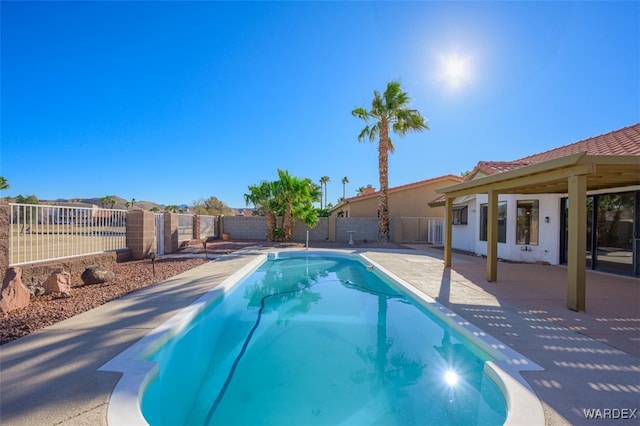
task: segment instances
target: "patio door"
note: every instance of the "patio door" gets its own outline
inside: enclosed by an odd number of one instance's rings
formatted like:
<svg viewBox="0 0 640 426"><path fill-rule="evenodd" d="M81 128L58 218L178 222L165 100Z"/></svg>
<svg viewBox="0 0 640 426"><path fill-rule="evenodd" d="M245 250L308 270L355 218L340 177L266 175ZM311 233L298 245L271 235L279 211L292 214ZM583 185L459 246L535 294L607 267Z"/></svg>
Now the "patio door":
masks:
<svg viewBox="0 0 640 426"><path fill-rule="evenodd" d="M630 275L640 275L640 191L592 195L587 197L587 251L585 255L586 266L591 269ZM566 264L568 246L567 223L568 199L562 198L561 205L560 262Z"/></svg>

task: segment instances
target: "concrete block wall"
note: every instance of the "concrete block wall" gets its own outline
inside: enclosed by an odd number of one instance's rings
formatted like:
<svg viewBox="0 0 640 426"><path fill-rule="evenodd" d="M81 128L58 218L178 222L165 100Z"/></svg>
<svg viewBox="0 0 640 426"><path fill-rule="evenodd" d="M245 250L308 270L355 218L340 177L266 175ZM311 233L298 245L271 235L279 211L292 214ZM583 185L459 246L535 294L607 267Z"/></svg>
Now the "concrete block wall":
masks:
<svg viewBox="0 0 640 426"><path fill-rule="evenodd" d="M222 223L221 232L230 234L230 239L259 240L267 240L266 229L266 222L265 217L255 216L223 216L221 223Z"/></svg>
<svg viewBox="0 0 640 426"><path fill-rule="evenodd" d="M302 242L306 242L306 237L307 229L309 232L309 241L325 241L329 236L329 218L321 217L314 228L311 228L303 222L296 222L293 232L292 239L293 241Z"/></svg>
<svg viewBox="0 0 640 426"><path fill-rule="evenodd" d="M164 250L165 254L172 253L176 252L179 248L178 218L178 214L174 213L165 213L164 218Z"/></svg>
<svg viewBox="0 0 640 426"><path fill-rule="evenodd" d="M354 241L361 242L365 239L370 242L378 240L378 236L379 218L354 217L350 217L348 218L336 218L336 241L341 242L348 242L350 238L348 231L354 231L353 236Z"/></svg>
<svg viewBox="0 0 640 426"><path fill-rule="evenodd" d="M155 219L154 212L139 210L133 210L127 214L126 233L126 243L132 254L132 258L136 260L146 258L152 251L155 252Z"/></svg>
<svg viewBox="0 0 640 426"><path fill-rule="evenodd" d="M223 216L222 232L230 234L230 238L239 240L246 239L267 240L265 218L258 216L244 217L246 216ZM325 241L329 236L329 218L319 218L318 222L314 228L309 227L300 221L295 224L292 240L298 242L302 242L306 241L306 232L309 231L309 241Z"/></svg>
<svg viewBox="0 0 640 426"><path fill-rule="evenodd" d="M349 231L354 231L354 239L358 241L378 241L378 218L324 218L319 218L318 222L314 228L310 228L302 222L297 222L294 228L292 240L296 242L306 242L306 231L309 230L309 241L324 241L328 239L343 242L349 242ZM224 216L222 223L222 232L230 234L230 239L266 240L266 225L264 217ZM335 220L335 236L333 234L331 220ZM392 224L392 235L393 233L393 222Z"/></svg>

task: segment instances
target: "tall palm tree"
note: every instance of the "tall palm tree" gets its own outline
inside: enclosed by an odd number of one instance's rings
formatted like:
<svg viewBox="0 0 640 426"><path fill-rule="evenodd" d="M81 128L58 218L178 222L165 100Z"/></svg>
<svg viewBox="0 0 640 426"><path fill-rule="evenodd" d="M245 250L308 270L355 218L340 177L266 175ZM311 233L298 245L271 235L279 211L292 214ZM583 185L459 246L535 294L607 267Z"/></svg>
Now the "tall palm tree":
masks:
<svg viewBox="0 0 640 426"><path fill-rule="evenodd" d="M378 162L380 187L379 210L380 223L379 228L379 239L384 242L390 242L388 200L388 156L389 152L393 153L395 149L389 134L389 125L396 134L402 136L411 131L419 132L428 128L425 118L416 110L407 108L411 100L406 92L402 91L399 82L393 81L388 83L385 91L382 95L375 89L370 111L363 108L357 108L352 111L352 115L363 120L368 123L370 119L375 122L371 125L367 124L358 137L359 143L368 138L371 143L378 137Z"/></svg>
<svg viewBox="0 0 640 426"><path fill-rule="evenodd" d="M326 185L329 180L330 182L330 178L328 176L324 176L320 178L320 182L322 190L322 192L324 195L324 205L326 205L327 204L326 199L327 195L326 193L327 185ZM321 207L320 205L321 210L323 208L322 199L321 197L320 201Z"/></svg>
<svg viewBox="0 0 640 426"><path fill-rule="evenodd" d="M5 190L10 188L10 187L7 181L4 177L0 176L0 190Z"/></svg>
<svg viewBox="0 0 640 426"><path fill-rule="evenodd" d="M342 195L343 200L345 199L346 189L346 184L349 183L348 177L344 176L341 181L343 186L343 197Z"/></svg>

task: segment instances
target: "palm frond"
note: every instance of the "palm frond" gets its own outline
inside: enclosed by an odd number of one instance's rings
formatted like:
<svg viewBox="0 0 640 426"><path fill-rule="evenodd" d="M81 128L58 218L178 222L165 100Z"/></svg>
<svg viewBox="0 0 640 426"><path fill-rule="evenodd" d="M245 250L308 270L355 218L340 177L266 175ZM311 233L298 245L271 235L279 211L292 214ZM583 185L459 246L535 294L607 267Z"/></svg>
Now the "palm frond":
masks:
<svg viewBox="0 0 640 426"><path fill-rule="evenodd" d="M369 134L369 138L370 142L373 142L379 134L380 132L380 127L381 125L379 121L378 120L371 128Z"/></svg>
<svg viewBox="0 0 640 426"><path fill-rule="evenodd" d="M371 131L369 125L367 125L360 133L358 136L358 140L359 142L363 142L367 136L371 137L370 134Z"/></svg>
<svg viewBox="0 0 640 426"><path fill-rule="evenodd" d="M355 117L362 119L366 121L369 119L369 115L366 109L360 107L352 110L352 115Z"/></svg>

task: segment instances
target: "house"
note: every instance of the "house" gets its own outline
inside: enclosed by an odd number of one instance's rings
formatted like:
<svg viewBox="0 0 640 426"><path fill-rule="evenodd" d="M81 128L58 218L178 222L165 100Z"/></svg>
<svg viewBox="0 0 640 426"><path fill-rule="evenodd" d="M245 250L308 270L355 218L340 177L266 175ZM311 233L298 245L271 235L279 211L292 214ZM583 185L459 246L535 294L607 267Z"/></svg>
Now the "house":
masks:
<svg viewBox="0 0 640 426"><path fill-rule="evenodd" d="M459 176L446 175L438 177L395 187L389 189L389 200L390 234L392 241L399 243L420 242L426 242L438 245L442 245L443 236L444 206L429 206L428 201L437 195L436 190L458 183L462 182L463 178ZM379 198L380 192L369 186L362 189L362 194L355 197L347 198L329 211L331 216L343 218L377 218L379 209Z"/></svg>
<svg viewBox="0 0 640 426"><path fill-rule="evenodd" d="M568 306L575 310L584 310L584 268L640 276L640 123L621 129L512 161L480 161L463 182L440 190L442 196L432 201L431 206L445 206L448 212L446 225L445 262L450 265L451 248L487 256L487 279L494 282L497 278L497 259L568 265Z"/></svg>
<svg viewBox="0 0 640 426"><path fill-rule="evenodd" d="M446 175L400 186L389 188L389 218L398 217L444 217L444 205L430 206L427 202L437 196L436 190L464 181L462 177L453 175ZM370 185L362 189L362 194L343 200L330 210L330 215L341 217L378 217L379 192Z"/></svg>

